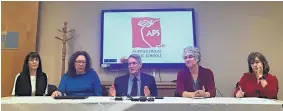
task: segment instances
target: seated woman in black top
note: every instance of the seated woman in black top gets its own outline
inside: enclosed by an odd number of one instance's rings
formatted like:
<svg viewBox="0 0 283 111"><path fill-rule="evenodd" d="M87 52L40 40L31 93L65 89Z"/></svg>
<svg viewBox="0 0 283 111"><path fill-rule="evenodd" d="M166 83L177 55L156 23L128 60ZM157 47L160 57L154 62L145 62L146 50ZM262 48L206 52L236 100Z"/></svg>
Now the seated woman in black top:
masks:
<svg viewBox="0 0 283 111"><path fill-rule="evenodd" d="M14 85L12 93L13 96L45 96L43 95L47 94L47 76L42 70L41 60L39 54L35 52L31 52L26 56L23 67L22 72L18 74L15 78Z"/></svg>

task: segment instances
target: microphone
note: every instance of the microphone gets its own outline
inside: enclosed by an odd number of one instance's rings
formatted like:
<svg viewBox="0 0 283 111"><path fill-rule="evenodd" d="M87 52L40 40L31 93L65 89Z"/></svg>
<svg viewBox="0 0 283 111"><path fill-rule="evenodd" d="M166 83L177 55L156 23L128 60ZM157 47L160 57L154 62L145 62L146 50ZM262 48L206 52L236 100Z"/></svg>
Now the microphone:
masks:
<svg viewBox="0 0 283 111"><path fill-rule="evenodd" d="M215 87L215 88L217 91L221 96L222 97L223 97L222 93Z"/></svg>
<svg viewBox="0 0 283 111"><path fill-rule="evenodd" d="M268 97L264 97L260 95L260 90L255 90L256 93L259 98L266 98Z"/></svg>
<svg viewBox="0 0 283 111"><path fill-rule="evenodd" d="M127 94L127 98L128 100L132 100L133 98L131 95Z"/></svg>
<svg viewBox="0 0 283 111"><path fill-rule="evenodd" d="M259 90L255 90L257 95L260 96L260 91Z"/></svg>
<svg viewBox="0 0 283 111"><path fill-rule="evenodd" d="M65 96L65 93L67 97L67 89L66 91L67 87L67 84L65 84L64 94L63 92L62 96Z"/></svg>

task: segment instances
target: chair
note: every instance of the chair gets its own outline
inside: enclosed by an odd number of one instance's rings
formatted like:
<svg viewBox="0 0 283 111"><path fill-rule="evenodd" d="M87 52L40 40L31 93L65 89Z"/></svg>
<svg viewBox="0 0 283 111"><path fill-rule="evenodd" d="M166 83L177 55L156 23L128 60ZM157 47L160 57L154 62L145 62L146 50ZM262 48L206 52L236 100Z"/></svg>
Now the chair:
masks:
<svg viewBox="0 0 283 111"><path fill-rule="evenodd" d="M51 96L53 92L57 90L57 87L55 85L49 84L48 85L48 89L47 87L48 93L46 96Z"/></svg>
<svg viewBox="0 0 283 111"><path fill-rule="evenodd" d="M236 88L240 87L239 86L239 82L236 83Z"/></svg>
<svg viewBox="0 0 283 111"><path fill-rule="evenodd" d="M178 93L177 89L175 89L174 97L181 97Z"/></svg>
<svg viewBox="0 0 283 111"><path fill-rule="evenodd" d="M108 96L108 92L106 87L103 85L101 85L102 96Z"/></svg>

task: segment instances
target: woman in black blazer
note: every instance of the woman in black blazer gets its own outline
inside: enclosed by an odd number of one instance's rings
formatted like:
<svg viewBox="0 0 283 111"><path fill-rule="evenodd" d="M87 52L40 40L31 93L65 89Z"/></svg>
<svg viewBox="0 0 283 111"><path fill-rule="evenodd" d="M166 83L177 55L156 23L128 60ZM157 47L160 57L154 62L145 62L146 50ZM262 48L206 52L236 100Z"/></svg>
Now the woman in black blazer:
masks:
<svg viewBox="0 0 283 111"><path fill-rule="evenodd" d="M17 74L17 75L15 78L14 85L12 93L13 96L44 96L46 93L47 95L48 78L46 74L47 73L42 72L42 68L41 61L39 54L35 52L31 52L25 57L23 68L21 73Z"/></svg>

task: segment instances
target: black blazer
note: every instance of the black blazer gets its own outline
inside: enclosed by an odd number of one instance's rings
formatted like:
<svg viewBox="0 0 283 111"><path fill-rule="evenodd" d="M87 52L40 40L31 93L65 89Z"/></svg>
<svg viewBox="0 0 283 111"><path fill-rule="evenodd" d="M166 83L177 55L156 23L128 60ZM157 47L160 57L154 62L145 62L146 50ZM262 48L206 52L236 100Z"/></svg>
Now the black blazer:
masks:
<svg viewBox="0 0 283 111"><path fill-rule="evenodd" d="M15 95L18 96L31 96L32 94L32 89L31 84L30 75L21 73L20 74L16 79L15 86ZM46 92L47 82L47 75L44 73L40 73L42 74L37 74L36 79L36 87L35 96L44 96L45 92Z"/></svg>

